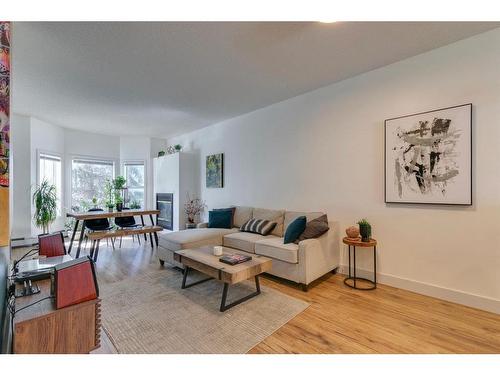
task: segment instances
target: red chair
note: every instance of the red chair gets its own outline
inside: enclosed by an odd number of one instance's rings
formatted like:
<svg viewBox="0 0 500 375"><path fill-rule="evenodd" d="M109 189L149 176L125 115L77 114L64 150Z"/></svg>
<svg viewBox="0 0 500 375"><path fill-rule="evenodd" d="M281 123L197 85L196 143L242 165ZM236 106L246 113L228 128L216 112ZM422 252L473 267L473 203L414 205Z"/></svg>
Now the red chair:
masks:
<svg viewBox="0 0 500 375"><path fill-rule="evenodd" d="M43 234L38 236L38 240L39 254L41 256L51 257L60 256L66 255L66 250L63 236L62 232L59 232L51 234Z"/></svg>

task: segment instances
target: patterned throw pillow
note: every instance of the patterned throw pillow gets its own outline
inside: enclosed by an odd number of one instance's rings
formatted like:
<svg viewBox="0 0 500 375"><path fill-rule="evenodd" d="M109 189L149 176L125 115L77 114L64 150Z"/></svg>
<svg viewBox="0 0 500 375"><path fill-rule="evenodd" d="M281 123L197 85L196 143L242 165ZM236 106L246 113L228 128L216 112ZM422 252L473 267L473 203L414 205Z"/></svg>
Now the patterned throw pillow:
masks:
<svg viewBox="0 0 500 375"><path fill-rule="evenodd" d="M326 214L311 221L307 222L305 230L302 233L302 234L293 242L297 244L301 241L308 239L318 238L329 230L327 215Z"/></svg>
<svg viewBox="0 0 500 375"><path fill-rule="evenodd" d="M240 227L240 231L244 232L248 232L260 234L266 236L273 231L277 224L276 222L267 220L259 219L250 219Z"/></svg>

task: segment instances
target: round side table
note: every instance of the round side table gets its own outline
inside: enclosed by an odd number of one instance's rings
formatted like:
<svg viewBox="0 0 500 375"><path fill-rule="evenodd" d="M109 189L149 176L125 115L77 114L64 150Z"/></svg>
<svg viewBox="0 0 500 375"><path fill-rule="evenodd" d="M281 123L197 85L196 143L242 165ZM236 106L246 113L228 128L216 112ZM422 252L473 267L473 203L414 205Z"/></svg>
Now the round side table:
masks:
<svg viewBox="0 0 500 375"><path fill-rule="evenodd" d="M376 274L376 249L377 241L371 238L369 242L362 242L360 238L355 239L347 237L343 237L343 243L348 245L349 257L349 275L344 280L344 284L352 288L360 290L371 290L375 289L377 285ZM356 274L356 247L373 248L373 253L374 277L373 281L365 278L357 277ZM368 282L372 285L369 287L357 287L356 281L361 280ZM351 246L353 249L353 276L351 273ZM352 279L352 285L347 282Z"/></svg>

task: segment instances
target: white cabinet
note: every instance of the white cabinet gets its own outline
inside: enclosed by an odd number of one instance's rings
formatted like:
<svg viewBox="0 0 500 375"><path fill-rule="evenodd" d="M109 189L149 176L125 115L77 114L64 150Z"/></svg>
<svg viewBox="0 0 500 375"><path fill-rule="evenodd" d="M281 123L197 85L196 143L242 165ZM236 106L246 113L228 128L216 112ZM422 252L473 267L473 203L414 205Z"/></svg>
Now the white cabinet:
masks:
<svg viewBox="0 0 500 375"><path fill-rule="evenodd" d="M173 230L176 231L185 228L185 223L187 220L184 213L184 205L186 202L188 193L192 197L199 197L200 189L200 183L199 160L197 155L183 152L167 155L153 159L154 183L154 201L156 202L157 194L168 193L173 194Z"/></svg>

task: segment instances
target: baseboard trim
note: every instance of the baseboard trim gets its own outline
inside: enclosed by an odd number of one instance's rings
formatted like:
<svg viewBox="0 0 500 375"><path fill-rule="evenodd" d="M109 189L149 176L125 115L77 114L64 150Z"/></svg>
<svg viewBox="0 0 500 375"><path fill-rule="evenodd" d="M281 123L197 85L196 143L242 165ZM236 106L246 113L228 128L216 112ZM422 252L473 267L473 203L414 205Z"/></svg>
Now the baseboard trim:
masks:
<svg viewBox="0 0 500 375"><path fill-rule="evenodd" d="M475 308L495 313L500 315L500 301L492 298L468 293L431 284L381 273L377 273L377 282L398 288L408 290L417 293L448 301ZM357 276L373 279L373 271L365 269L357 268ZM340 265L337 272L346 275L348 274L348 265Z"/></svg>

